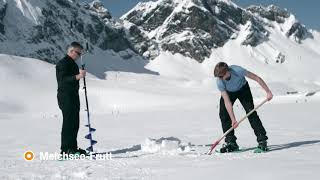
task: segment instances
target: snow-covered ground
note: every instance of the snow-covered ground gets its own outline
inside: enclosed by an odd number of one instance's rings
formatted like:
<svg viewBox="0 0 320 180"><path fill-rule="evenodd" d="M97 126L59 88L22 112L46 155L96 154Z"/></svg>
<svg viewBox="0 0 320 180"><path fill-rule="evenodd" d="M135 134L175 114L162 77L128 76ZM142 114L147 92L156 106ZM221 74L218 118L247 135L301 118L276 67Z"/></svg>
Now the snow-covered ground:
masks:
<svg viewBox="0 0 320 180"><path fill-rule="evenodd" d="M5 55L0 55L0 117L1 125L0 152L0 179L192 179L292 179L316 179L316 173L320 166L320 149L319 114L320 97L318 76L306 81L295 79L288 83L285 78L274 82L273 74L262 73L276 96L272 101L261 107L258 112L268 133L271 152L256 155L250 150L241 153L205 155L211 143L222 134L218 111L219 92L215 89L215 81L209 73L192 61L179 61L180 56L164 53L160 57L163 61L157 59L145 67L161 74L120 72L109 71L105 79L89 74L87 80L88 95L93 127L98 128L93 138L99 141L95 147L98 152L113 151L112 160L102 161L89 160L77 161L39 161L39 152L59 152L62 118L56 102L55 66L38 60ZM256 146L255 136L246 120L236 131L240 147L251 148ZM78 136L79 147L88 147L88 142L83 138L88 130L83 126L86 122L84 92L80 89L81 103L81 126ZM264 100L264 94L255 83L250 81L256 104ZM35 160L28 162L23 159L23 153L31 149L36 155ZM238 118L242 118L245 114L240 104L235 103L235 113ZM254 72L267 72L257 66L247 67ZM286 92L298 91L297 94L286 95ZM311 67L314 71L318 67ZM306 95L311 92L311 97Z"/></svg>

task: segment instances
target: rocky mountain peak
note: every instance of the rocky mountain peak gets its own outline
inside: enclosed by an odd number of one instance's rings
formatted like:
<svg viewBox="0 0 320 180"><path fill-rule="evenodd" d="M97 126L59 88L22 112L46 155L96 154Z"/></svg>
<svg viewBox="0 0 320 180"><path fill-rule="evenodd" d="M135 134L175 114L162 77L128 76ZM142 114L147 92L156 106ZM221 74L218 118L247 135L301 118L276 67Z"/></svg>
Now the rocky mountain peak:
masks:
<svg viewBox="0 0 320 180"><path fill-rule="evenodd" d="M53 1L33 0L25 0L27 1L18 0L12 1L0 0L0 46L3 53L12 54L22 56L32 57L54 63L62 57L65 53L66 48L70 42L77 40L83 44L88 43L90 52L98 48L104 50L112 50L116 52L123 51L130 49L134 51L124 32L123 28L119 27L118 23L114 20L109 12L99 0L95 0L89 3L80 4L78 0L57 0Z"/></svg>
<svg viewBox="0 0 320 180"><path fill-rule="evenodd" d="M242 40L242 45L254 47L268 40L270 34L269 29L274 27L273 23L282 24L288 21L292 21L292 14L285 9L272 5L266 7L258 6L251 6L246 9L241 8L229 0L159 0L155 1L143 2L137 4L133 9L121 17L136 49L145 56L152 59L158 55L160 51L169 51L173 53L179 53L195 59L201 63L205 58L210 56L212 49L223 46L227 42L238 37L239 33L246 33L246 38ZM298 43L308 37L308 30L301 24L294 20L294 24L286 23L290 26L285 33L288 37L294 37ZM246 26L246 32L241 32L242 26Z"/></svg>

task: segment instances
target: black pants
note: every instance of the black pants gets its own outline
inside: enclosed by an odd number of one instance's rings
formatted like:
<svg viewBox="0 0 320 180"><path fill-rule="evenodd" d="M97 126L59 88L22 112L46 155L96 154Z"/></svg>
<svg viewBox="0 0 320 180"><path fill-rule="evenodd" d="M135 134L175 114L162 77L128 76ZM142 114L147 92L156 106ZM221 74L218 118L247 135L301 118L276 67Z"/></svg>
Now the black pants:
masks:
<svg viewBox="0 0 320 180"><path fill-rule="evenodd" d="M242 87L239 91L233 92L227 92L229 96L230 100L232 104L233 105L236 100L239 99L247 114L248 113L254 108L254 106L253 99L251 91L248 83ZM258 142L263 141L269 139L266 135L266 131L262 124L260 119L256 111L255 111L248 117L250 124L253 129L256 136ZM224 100L221 96L220 103L220 110L219 115L221 120L223 132L225 132L232 127L232 123L229 115L225 106ZM234 134L234 130L233 130L225 137L225 142L236 142L237 138Z"/></svg>
<svg viewBox="0 0 320 180"><path fill-rule="evenodd" d="M60 110L61 109L63 117L63 121L61 135L61 149L62 151L66 151L68 149L76 149L78 148L77 143L77 136L79 128L79 113L80 105L79 96L77 95L64 95L58 94L57 99L58 97L58 102Z"/></svg>

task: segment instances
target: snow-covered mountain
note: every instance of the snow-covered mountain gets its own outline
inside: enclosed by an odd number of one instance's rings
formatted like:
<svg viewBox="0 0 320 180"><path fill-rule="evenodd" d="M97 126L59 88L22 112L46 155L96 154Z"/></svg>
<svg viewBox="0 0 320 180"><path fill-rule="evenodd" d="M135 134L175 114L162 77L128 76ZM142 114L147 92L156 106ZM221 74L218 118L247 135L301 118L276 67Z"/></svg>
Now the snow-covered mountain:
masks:
<svg viewBox="0 0 320 180"><path fill-rule="evenodd" d="M270 40L270 34L282 34L289 41L294 41L297 43L304 43L304 39L313 39L313 32L307 30L305 26L298 21L291 13L286 10L273 5L267 7L255 6L251 6L246 9L241 8L229 0L156 0L158 1L140 2L134 8L124 15L121 18L132 37L132 41L137 49L146 57L155 58L163 51L168 51L174 53L179 53L197 60L197 61L202 62L212 54L212 51L219 47L223 47L229 41L237 39L241 41L240 46L246 46L255 47Z"/></svg>
<svg viewBox="0 0 320 180"><path fill-rule="evenodd" d="M98 48L102 50L129 51L125 53L120 53L123 58L130 58L136 52L150 59L154 59L164 51L168 51L174 54L178 53L202 62L211 55L216 48L223 47L227 42L238 39L241 41L241 46L255 47L270 40L270 34L280 33L290 41L303 44L306 39L313 39L316 32L309 30L295 18L293 14L284 9L271 5L267 7L251 6L246 9L240 7L228 0L161 0L138 3L134 8L121 17L120 21L114 19L111 14L103 5L100 0L94 0L89 3L81 3L76 0L57 0L53 1L31 0L0 0L0 41L1 53L32 57L55 63L63 54L67 45L74 40L84 43L88 42L90 51ZM281 52L279 56L279 63L285 53ZM279 32L273 32L276 28Z"/></svg>
<svg viewBox="0 0 320 180"><path fill-rule="evenodd" d="M102 4L99 0L95 0L90 3L84 3L80 4L77 0L56 0L52 1L46 0L0 0L0 43L1 53L11 54L23 56L32 57L50 62L55 62L61 58L65 52L67 45L76 40L85 44L88 42L89 49L92 53L95 49L108 50L112 50L116 52L124 51L127 53L120 53L122 57L127 59L135 54L130 42L126 38L123 28L114 20L109 12Z"/></svg>
<svg viewBox="0 0 320 180"><path fill-rule="evenodd" d="M251 6L245 9L238 6L231 1L225 0L158 0L139 3L130 11L121 17L129 35L136 49L146 57L153 59L146 67L163 75L171 77L198 80L204 80L212 75L215 64L220 61L225 61L230 64L238 64L261 76L270 84L276 84L277 89L282 90L283 94L291 92L304 92L312 90L319 90L320 76L317 72L320 65L320 32L308 29L296 19L294 15L286 10L273 5L265 7L257 6Z"/></svg>
<svg viewBox="0 0 320 180"><path fill-rule="evenodd" d="M267 7L251 6L245 9L228 0L161 0L138 3L134 8L117 20L112 17L110 13L99 0L95 0L89 3L80 3L75 0L58 0L54 1L30 0L0 0L0 53L31 57L51 62L55 62L63 56L66 47L71 41L78 40L84 44L88 42L90 54L86 56L88 71L100 78L105 78L106 71L117 71L158 74L181 79L207 81L212 74L213 67L219 61L225 61L231 64L239 64L259 74L269 81L282 83L286 90L291 89L297 90L296 86L288 88L288 82L292 86L297 83L306 83L318 86L320 79L317 69L320 65L320 32L308 29L297 20L293 14L284 9L271 5Z"/></svg>

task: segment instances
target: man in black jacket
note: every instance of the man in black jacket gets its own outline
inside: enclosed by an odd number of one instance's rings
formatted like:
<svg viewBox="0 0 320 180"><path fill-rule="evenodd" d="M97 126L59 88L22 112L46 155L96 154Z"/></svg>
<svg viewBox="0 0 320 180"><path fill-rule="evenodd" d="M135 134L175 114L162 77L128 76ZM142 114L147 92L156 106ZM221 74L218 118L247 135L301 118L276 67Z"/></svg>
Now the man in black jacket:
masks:
<svg viewBox="0 0 320 180"><path fill-rule="evenodd" d="M77 42L73 42L68 48L67 55L57 63L56 68L56 75L58 86L57 98L59 107L61 109L63 117L63 122L61 136L61 154L65 153L66 154L86 154L85 150L78 148L77 141L77 136L79 128L79 113L80 107L79 92L79 79L86 77L86 71L79 69L78 65L74 62L82 55L83 47Z"/></svg>

